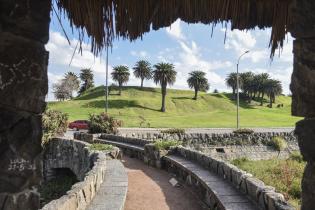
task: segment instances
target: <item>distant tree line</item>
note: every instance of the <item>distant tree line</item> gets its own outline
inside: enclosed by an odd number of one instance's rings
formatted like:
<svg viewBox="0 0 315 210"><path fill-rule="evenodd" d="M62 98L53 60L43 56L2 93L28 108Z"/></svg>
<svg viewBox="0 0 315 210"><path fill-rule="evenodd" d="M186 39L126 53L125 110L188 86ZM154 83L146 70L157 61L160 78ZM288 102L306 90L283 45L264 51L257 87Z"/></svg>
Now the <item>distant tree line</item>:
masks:
<svg viewBox="0 0 315 210"><path fill-rule="evenodd" d="M162 100L161 111L165 112L166 108L165 101L167 93L167 85L171 86L175 83L176 79L177 72L176 72L173 64L169 63L160 63L156 64L152 67L150 63L144 60L139 60L133 68L133 73L135 77L140 79L141 83L140 84L140 88L143 89L144 80L148 80L153 79L153 81L161 86ZM191 89L194 89L195 93L193 99L197 100L198 92L201 91L208 91L210 86L208 81L206 77L206 73L201 71L193 71L189 73L189 77L187 81L188 84ZM117 66L113 68L113 72L111 73L112 79L118 83L119 95L121 95L122 87L125 84L129 81L130 74L127 66Z"/></svg>
<svg viewBox="0 0 315 210"><path fill-rule="evenodd" d="M269 107L272 108L272 103L275 103L275 99L278 95L282 94L283 89L280 81L279 80L271 79L269 74L267 73L255 74L251 72L239 73L239 86L242 93L243 97L245 97L249 103L253 100L260 101L262 107L266 95L269 99ZM231 88L233 92L234 98L236 98L237 84L237 73L230 73L226 79L226 84Z"/></svg>
<svg viewBox="0 0 315 210"><path fill-rule="evenodd" d="M276 96L282 94L282 86L280 81L278 80L271 79L269 74L265 73L257 74L251 72L239 73L239 89L240 87L242 97L246 99L249 103L253 100L259 101L262 106L266 95L269 99L269 107L272 107L272 105L275 101ZM156 84L161 86L162 100L161 111L165 112L166 108L165 101L167 93L167 86L171 86L175 83L177 74L173 64L169 63L160 63L156 64L152 67L148 61L140 60L135 65L133 68L133 73L135 77L140 79L140 88L142 89L144 85L144 81L152 79ZM91 69L82 69L79 76L72 72L65 74L63 79L62 79L53 85L53 92L56 99L61 100L71 99L74 92L78 92L79 96L87 90L94 87L94 77ZM189 73L187 81L188 87L194 90L193 100L197 100L199 91L207 92L211 88L205 72L198 70ZM122 88L125 83L126 85L130 78L130 72L128 66L119 65L114 67L111 73L112 79L118 83L119 96L122 94ZM237 83L237 73L230 73L226 79L227 86L231 87L233 92L233 98L236 99ZM219 93L215 88L214 93ZM81 87L80 84L80 79L81 81Z"/></svg>

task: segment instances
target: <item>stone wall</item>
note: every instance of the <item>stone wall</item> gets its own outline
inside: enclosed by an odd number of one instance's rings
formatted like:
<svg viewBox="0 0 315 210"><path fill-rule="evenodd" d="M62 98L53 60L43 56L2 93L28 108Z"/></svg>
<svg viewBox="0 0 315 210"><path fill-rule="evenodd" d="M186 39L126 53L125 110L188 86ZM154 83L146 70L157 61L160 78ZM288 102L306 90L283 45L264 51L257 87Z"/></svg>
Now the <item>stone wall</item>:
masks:
<svg viewBox="0 0 315 210"><path fill-rule="evenodd" d="M74 132L73 137L75 139L90 143L93 143L93 140L99 136L99 134L91 134L84 132Z"/></svg>
<svg viewBox="0 0 315 210"><path fill-rule="evenodd" d="M80 141L56 138L51 140L45 149L44 156L44 177L49 179L50 171L55 168L68 168L72 170L80 182L73 185L71 189L67 194L56 200L51 201L42 208L42 210L84 210L93 198L103 182L106 168L106 162L107 154L103 152L91 151L88 149L89 144Z"/></svg>
<svg viewBox="0 0 315 210"><path fill-rule="evenodd" d="M99 138L102 139L110 140L115 141L126 143L134 144L136 145L143 146L147 144L149 144L153 142L153 140L143 139L140 138L126 137L116 135L108 134L101 134Z"/></svg>
<svg viewBox="0 0 315 210"><path fill-rule="evenodd" d="M246 194L264 210L293 210L293 207L287 203L283 195L279 193L275 192L275 188L270 186L265 185L262 181L255 178L250 174L237 168L237 167L222 160L214 158L200 152L189 149L182 147L177 147L174 152L178 154L187 159L197 162L204 167L209 170L217 174L228 182L229 182L241 191Z"/></svg>
<svg viewBox="0 0 315 210"><path fill-rule="evenodd" d="M45 180L50 180L53 170L59 168L69 168L76 176L79 181L82 181L84 178L86 173L90 170L91 166L90 162L91 162L92 155L88 148L88 144L80 141L63 139L59 138L52 138L46 146L43 155L43 164L44 168L43 172Z"/></svg>
<svg viewBox="0 0 315 210"><path fill-rule="evenodd" d="M202 146L217 145L223 146L228 145L268 145L272 139L272 138L276 136L280 136L284 138L289 144L296 144L297 140L295 135L291 132L276 132L256 133L258 132L251 134L237 134L233 133L217 134L197 133L177 134L155 133L142 133L124 134L125 137L139 138L149 140L155 140L159 139L164 140L178 140L183 141L184 145L190 146L198 144Z"/></svg>
<svg viewBox="0 0 315 210"><path fill-rule="evenodd" d="M1 209L19 210L20 209L29 210L38 209L39 205L39 197L34 187L40 183L42 171L41 162L42 113L46 106L45 97L48 91L47 67L48 63L48 53L45 49L45 45L48 41L49 35L49 31L51 0L34 0L30 1L22 0L6 0L0 2L0 95L0 164L1 168L0 173L0 205Z"/></svg>

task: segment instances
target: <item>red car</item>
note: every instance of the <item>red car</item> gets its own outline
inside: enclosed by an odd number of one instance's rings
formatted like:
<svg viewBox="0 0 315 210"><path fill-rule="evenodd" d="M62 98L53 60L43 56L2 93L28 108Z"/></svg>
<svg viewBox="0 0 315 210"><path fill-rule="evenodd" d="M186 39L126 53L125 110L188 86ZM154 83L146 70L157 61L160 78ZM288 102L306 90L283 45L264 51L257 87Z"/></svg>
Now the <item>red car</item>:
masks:
<svg viewBox="0 0 315 210"><path fill-rule="evenodd" d="M77 120L75 121L74 121L70 123L69 123L68 127L71 129L79 130L82 129L87 130L88 128L88 123L90 123L86 120Z"/></svg>

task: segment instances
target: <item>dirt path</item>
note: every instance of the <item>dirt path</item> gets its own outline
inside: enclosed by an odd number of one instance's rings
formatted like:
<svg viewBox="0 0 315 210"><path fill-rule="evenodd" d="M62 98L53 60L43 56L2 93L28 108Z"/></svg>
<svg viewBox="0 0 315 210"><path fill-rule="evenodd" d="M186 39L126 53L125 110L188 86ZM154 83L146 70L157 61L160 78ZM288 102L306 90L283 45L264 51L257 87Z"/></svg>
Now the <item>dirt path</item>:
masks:
<svg viewBox="0 0 315 210"><path fill-rule="evenodd" d="M201 204L194 194L187 190L183 186L179 187L172 187L168 180L172 178L170 174L165 171L153 168L146 165L142 162L136 159L133 159L128 157L124 157L123 163L128 173L128 190L127 197L125 205L125 210L198 210L202 209Z"/></svg>

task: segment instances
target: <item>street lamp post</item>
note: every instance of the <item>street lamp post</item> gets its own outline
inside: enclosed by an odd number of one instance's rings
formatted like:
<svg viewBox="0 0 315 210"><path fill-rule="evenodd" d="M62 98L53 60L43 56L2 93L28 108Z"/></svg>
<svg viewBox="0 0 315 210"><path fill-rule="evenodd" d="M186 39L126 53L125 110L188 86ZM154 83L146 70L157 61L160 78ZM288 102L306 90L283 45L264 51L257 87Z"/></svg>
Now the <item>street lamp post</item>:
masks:
<svg viewBox="0 0 315 210"><path fill-rule="evenodd" d="M105 102L105 112L108 113L108 48L107 46L106 53L106 87Z"/></svg>
<svg viewBox="0 0 315 210"><path fill-rule="evenodd" d="M250 52L248 50L246 51L238 58L237 67L237 129L239 129L239 64L240 60L242 57L243 56L248 53Z"/></svg>

